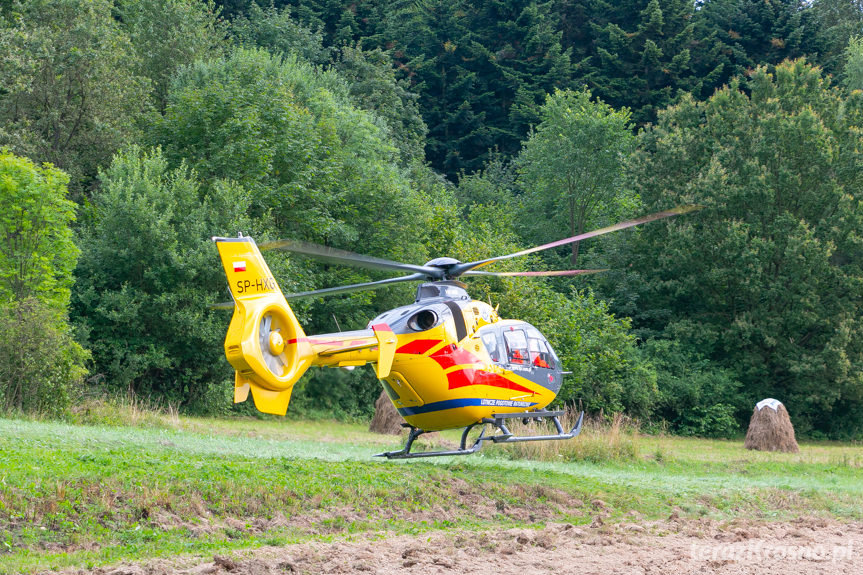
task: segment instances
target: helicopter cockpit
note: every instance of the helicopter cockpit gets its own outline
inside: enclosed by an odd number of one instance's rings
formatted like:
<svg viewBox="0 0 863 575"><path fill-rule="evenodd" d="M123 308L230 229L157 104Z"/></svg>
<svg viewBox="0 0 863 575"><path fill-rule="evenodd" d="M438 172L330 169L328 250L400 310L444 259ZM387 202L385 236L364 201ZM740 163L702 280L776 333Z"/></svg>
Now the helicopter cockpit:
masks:
<svg viewBox="0 0 863 575"><path fill-rule="evenodd" d="M537 376L547 374L537 379L547 388L550 384L558 389L561 382L560 377L547 377L560 370L559 360L545 337L534 326L520 321L506 320L495 324L484 326L477 331L477 335L481 340L493 363L505 368L522 372L529 371Z"/></svg>

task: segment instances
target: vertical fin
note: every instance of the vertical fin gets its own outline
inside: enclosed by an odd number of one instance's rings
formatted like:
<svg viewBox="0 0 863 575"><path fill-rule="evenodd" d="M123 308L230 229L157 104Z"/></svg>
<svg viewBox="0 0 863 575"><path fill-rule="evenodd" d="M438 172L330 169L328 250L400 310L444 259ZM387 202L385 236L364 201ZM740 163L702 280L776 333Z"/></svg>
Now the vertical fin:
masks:
<svg viewBox="0 0 863 575"><path fill-rule="evenodd" d="M379 380L389 376L397 345L397 339L391 328L385 323L371 325L378 343L378 358L375 367L376 375Z"/></svg>
<svg viewBox="0 0 863 575"><path fill-rule="evenodd" d="M235 304L234 313L225 340L226 357L235 370L234 402L246 401L250 391L257 407L262 412L284 415L288 406L293 386L312 364L316 355L253 239L248 237L230 238L215 237L215 241Z"/></svg>

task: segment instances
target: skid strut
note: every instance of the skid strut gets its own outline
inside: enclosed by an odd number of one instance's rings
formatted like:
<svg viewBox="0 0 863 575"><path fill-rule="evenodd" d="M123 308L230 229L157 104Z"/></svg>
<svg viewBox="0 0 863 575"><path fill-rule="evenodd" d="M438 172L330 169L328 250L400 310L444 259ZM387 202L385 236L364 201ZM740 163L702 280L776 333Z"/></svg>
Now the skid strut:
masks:
<svg viewBox="0 0 863 575"><path fill-rule="evenodd" d="M537 411L531 412L498 414L491 418L484 418L480 422L467 426L462 433L459 449L412 453L411 448L416 438L428 432L412 426L408 426L410 430L405 446L402 450L380 453L375 456L390 459L406 459L443 456L468 455L479 451L484 441L491 441L495 443L511 443L531 441L564 440L573 438L580 434L582 427L584 412L581 412L573 428L567 434L558 418L565 413L561 411ZM533 420L535 421L552 420L558 433L553 435L525 436L515 436L506 425L506 421L511 419ZM467 447L468 434L474 427L483 426L480 434L471 446ZM486 435L486 425L491 425L493 429L492 435Z"/></svg>

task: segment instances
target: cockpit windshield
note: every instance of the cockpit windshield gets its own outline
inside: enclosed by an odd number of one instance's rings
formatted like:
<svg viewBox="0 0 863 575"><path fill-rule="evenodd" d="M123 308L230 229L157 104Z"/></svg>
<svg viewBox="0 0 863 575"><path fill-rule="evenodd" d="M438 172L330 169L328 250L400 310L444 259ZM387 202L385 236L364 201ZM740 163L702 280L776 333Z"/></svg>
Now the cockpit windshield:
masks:
<svg viewBox="0 0 863 575"><path fill-rule="evenodd" d="M545 369L556 369L558 365L558 359L545 338L534 327L522 324L509 326L502 329L490 326L480 329L477 335L481 338L483 345L494 363Z"/></svg>

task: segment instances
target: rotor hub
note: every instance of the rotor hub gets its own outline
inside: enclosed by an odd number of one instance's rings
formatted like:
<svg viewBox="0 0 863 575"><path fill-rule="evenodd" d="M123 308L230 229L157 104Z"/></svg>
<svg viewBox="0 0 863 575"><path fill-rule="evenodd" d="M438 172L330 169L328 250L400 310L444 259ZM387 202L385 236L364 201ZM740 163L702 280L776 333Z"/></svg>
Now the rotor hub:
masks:
<svg viewBox="0 0 863 575"><path fill-rule="evenodd" d="M283 338L279 332L274 331L269 334L269 349L272 355L278 356L284 351L285 343Z"/></svg>
<svg viewBox="0 0 863 575"><path fill-rule="evenodd" d="M460 260L449 257L439 257L426 262L425 267L431 267L439 269L442 271L440 276L432 279L450 279L449 270L455 266L462 263Z"/></svg>

